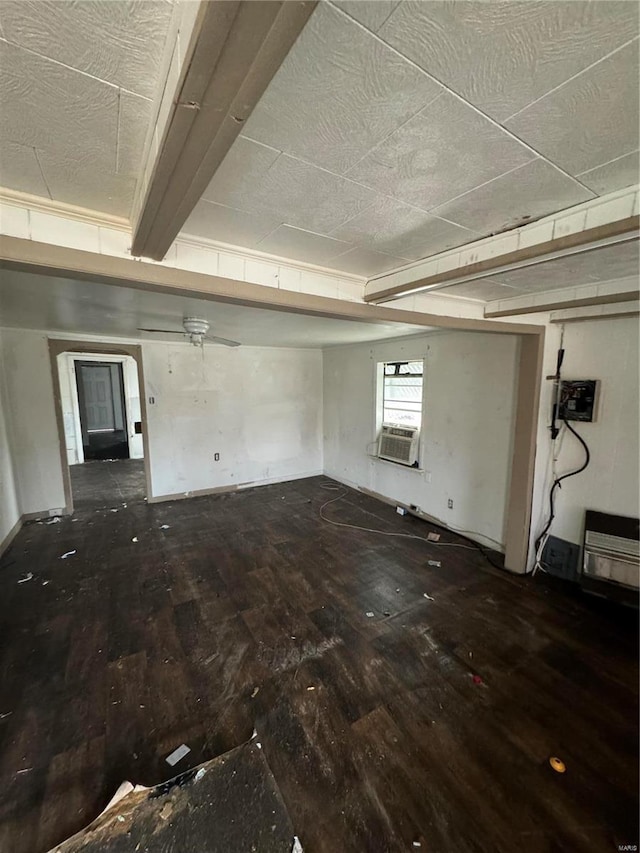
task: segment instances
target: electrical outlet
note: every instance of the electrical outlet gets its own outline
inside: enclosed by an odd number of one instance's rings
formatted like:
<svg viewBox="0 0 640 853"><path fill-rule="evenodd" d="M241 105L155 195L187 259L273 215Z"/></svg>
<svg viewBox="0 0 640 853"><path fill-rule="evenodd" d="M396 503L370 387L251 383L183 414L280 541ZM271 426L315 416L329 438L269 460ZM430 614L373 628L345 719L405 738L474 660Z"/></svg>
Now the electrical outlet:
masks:
<svg viewBox="0 0 640 853"><path fill-rule="evenodd" d="M219 453L215 453L214 456L214 461L217 462L220 460L220 455Z"/></svg>
<svg viewBox="0 0 640 853"><path fill-rule="evenodd" d="M453 499L448 499L448 502L447 502L449 510L454 508L454 503Z"/></svg>

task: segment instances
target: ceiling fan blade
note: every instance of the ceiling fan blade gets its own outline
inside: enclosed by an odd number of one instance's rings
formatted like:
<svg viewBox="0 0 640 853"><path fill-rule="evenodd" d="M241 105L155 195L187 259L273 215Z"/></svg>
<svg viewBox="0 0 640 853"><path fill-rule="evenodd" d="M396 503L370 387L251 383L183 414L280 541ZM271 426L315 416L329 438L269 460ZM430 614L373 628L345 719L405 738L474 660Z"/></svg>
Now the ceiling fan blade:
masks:
<svg viewBox="0 0 640 853"><path fill-rule="evenodd" d="M149 332L153 333L174 334L179 334L183 335L185 334L183 330L172 330L160 329L142 328L138 327L137 331Z"/></svg>
<svg viewBox="0 0 640 853"><path fill-rule="evenodd" d="M223 345L231 347L236 347L241 346L241 343L236 341L231 340L215 336L207 336L206 340L222 344Z"/></svg>

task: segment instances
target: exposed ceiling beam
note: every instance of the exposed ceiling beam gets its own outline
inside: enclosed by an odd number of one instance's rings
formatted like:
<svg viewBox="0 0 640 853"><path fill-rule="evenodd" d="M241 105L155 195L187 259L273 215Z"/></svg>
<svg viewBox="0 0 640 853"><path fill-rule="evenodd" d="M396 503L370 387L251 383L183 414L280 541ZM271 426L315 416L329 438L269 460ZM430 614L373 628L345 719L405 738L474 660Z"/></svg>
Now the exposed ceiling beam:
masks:
<svg viewBox="0 0 640 853"><path fill-rule="evenodd" d="M0 235L0 268L16 269L46 275L93 281L125 287L176 294L187 294L198 298L306 315L383 324L396 323L470 331L539 336L544 333L544 327L538 325L439 315L371 305L359 302L295 292L157 264L106 255L14 237Z"/></svg>
<svg viewBox="0 0 640 853"><path fill-rule="evenodd" d="M285 58L316 6L318 0L204 0L200 5L183 59L165 125L156 129L159 140L157 153L149 149L154 162L145 165L134 210L132 255L161 260L193 209L263 93Z"/></svg>
<svg viewBox="0 0 640 853"><path fill-rule="evenodd" d="M498 274L533 266L568 256L593 251L606 246L638 239L639 235L640 216L635 215L618 221L597 226L574 233L554 238L545 242L523 247L460 267L445 270L407 283L394 285L365 295L365 302L380 303L418 292L428 292Z"/></svg>
<svg viewBox="0 0 640 853"><path fill-rule="evenodd" d="M637 276L635 279L625 279L618 282L603 283L601 287L607 291L585 296L580 295L581 288L569 289L569 294L562 290L527 294L523 297L518 296L511 299L501 300L487 304L484 313L486 318L496 318L558 310L568 308L576 308L592 306L602 306L623 303L637 299L640 294ZM615 285L616 291L610 289ZM586 290L592 289L587 285Z"/></svg>
<svg viewBox="0 0 640 853"><path fill-rule="evenodd" d="M517 228L480 239L408 264L402 267L370 278L365 287L365 301L379 304L413 294L438 291L460 284L530 267L574 254L581 254L601 247L638 239L640 204L640 187L635 185L592 199Z"/></svg>
<svg viewBox="0 0 640 853"><path fill-rule="evenodd" d="M550 316L550 323L555 324L560 324L623 318L640 316L640 302L636 300L617 304L600 306L599 305L577 308L571 308L553 311Z"/></svg>

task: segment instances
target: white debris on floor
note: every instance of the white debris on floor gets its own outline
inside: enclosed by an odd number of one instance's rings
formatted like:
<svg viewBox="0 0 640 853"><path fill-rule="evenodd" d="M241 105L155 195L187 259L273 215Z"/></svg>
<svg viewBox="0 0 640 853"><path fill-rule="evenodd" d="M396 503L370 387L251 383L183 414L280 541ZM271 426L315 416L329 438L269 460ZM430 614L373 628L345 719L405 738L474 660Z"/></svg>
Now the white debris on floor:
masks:
<svg viewBox="0 0 640 853"><path fill-rule="evenodd" d="M172 766L176 764L186 756L191 750L186 744L182 744L177 748L165 759L168 764Z"/></svg>

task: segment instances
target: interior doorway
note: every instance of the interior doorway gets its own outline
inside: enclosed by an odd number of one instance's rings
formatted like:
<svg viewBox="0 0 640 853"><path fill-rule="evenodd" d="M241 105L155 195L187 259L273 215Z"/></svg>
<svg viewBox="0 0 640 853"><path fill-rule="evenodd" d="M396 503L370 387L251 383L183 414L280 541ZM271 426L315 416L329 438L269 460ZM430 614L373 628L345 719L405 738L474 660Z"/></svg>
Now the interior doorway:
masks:
<svg viewBox="0 0 640 853"><path fill-rule="evenodd" d="M95 362L75 360L75 371L84 460L125 459L130 458L126 419L123 368L122 363Z"/></svg>
<svg viewBox="0 0 640 853"><path fill-rule="evenodd" d="M149 471L146 432L144 425L144 401L143 380L139 348L127 345L103 346L91 344L72 346L68 342L50 341L52 368L56 376L56 409L60 434L67 511L104 507L116 508L145 500L149 493Z"/></svg>

